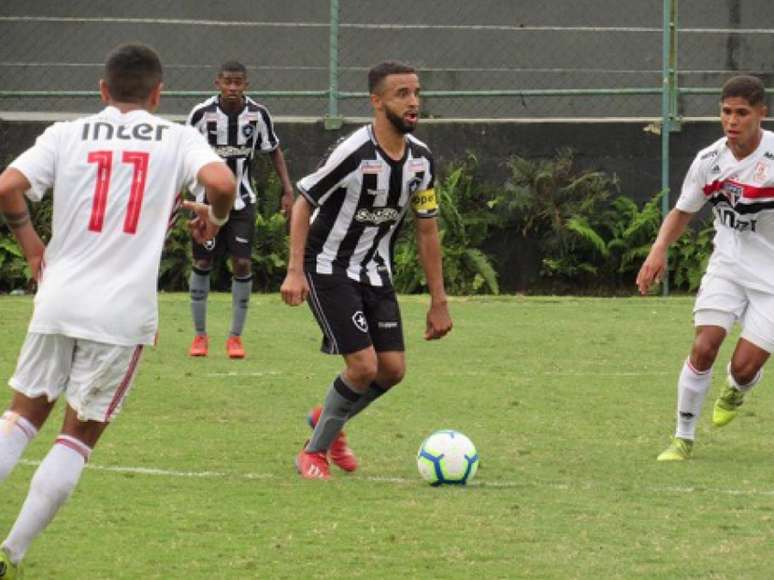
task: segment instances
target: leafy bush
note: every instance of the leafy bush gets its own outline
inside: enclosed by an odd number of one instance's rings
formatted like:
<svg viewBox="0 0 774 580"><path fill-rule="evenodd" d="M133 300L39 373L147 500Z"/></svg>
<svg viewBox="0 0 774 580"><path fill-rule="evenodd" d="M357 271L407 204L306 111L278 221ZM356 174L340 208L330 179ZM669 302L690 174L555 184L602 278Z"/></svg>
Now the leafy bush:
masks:
<svg viewBox="0 0 774 580"><path fill-rule="evenodd" d="M470 154L464 162L450 167L448 176L435 187L439 202L439 228L443 257L444 284L448 293L457 295L480 294L499 294L498 276L488 256L479 249L487 237L492 217L487 204L488 200L485 194L474 187L474 171L478 161ZM409 293L421 291L427 284L418 258L413 223L414 218L409 213L395 251L395 264L394 281L396 289L400 292Z"/></svg>

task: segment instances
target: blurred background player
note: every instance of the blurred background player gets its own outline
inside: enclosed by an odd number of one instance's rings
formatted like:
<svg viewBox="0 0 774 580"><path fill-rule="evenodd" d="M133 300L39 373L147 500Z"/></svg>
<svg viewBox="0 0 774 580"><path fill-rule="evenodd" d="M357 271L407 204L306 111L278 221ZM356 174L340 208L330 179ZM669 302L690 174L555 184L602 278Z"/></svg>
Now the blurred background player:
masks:
<svg viewBox="0 0 774 580"><path fill-rule="evenodd" d="M705 396L711 384L712 368L721 345L736 320L740 323L742 331L727 369L727 384L714 406L712 419L715 426L725 426L735 417L745 395L761 380L763 366L774 349L774 134L760 127L767 113L764 85L757 77L737 76L727 81L722 88L720 114L724 137L699 152L688 171L676 206L665 218L655 242L637 277L637 283L642 294L664 276L668 247L679 238L694 215L707 203L711 204L715 219L714 249L694 305L695 337L689 358L684 363L678 382L677 429L671 444L657 459L663 461L688 459L692 453L698 419Z"/></svg>
<svg viewBox="0 0 774 580"><path fill-rule="evenodd" d="M269 154L283 190L281 199L282 213L288 215L293 205L293 189L269 112L265 107L245 95L248 84L246 67L239 62L230 61L222 64L215 83L220 93L193 107L186 123L201 131L212 147L226 162L237 178L238 192L230 220L221 230L216 238L204 244L193 243L193 266L190 281L191 308L196 334L189 350L190 356L206 356L208 352L208 337L206 329L207 304L213 260L227 252L232 258L232 318L230 332L226 345L228 356L232 358L244 358L245 352L241 339L252 289L251 256L255 237L256 195L252 185L251 169L256 151ZM202 188L196 188L194 192L198 202L204 202Z"/></svg>
<svg viewBox="0 0 774 580"><path fill-rule="evenodd" d="M0 481L6 478L47 418L57 399L64 394L67 400L63 428L33 476L27 497L16 521L0 550L0 578L13 578L31 542L46 527L74 489L100 435L119 412L133 383L143 346L153 343L157 327L157 282L160 258L167 228L179 200L178 192L197 181L205 187L210 206L185 202L198 215L192 223L194 235L203 241L215 235L228 216L234 200L235 183L232 173L197 131L152 115L159 103L163 70L156 52L140 44L120 45L108 55L99 91L107 107L96 115L52 125L0 175L0 207L39 283L34 311L10 386L15 390L9 409L0 417ZM53 235L46 248L31 224L24 196L38 202L49 188L53 188Z"/></svg>
<svg viewBox="0 0 774 580"><path fill-rule="evenodd" d="M368 77L370 97L374 112L373 123L362 127L338 144L318 170L297 182L300 193L292 212L288 272L280 290L284 301L293 307L307 299L323 333L322 352L344 356L345 368L330 386L323 407L312 409L309 419L314 430L311 439L297 457L296 464L302 478L325 479L329 477L328 455L342 469L353 471L358 465L341 429L347 421L402 380L405 372L404 342L400 312L392 284L392 252L400 226L410 206L414 213L419 256L432 300L427 314L425 339L443 338L452 328L443 281L441 251L436 220L438 205L433 187L435 175L431 153L425 144L410 135L419 119L420 87L416 69L398 62L385 62L370 70Z"/></svg>

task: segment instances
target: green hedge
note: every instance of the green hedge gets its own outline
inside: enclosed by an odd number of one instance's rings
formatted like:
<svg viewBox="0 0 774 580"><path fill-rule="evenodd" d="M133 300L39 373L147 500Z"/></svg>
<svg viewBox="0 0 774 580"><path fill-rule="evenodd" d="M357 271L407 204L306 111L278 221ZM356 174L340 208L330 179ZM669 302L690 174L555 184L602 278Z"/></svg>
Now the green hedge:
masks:
<svg viewBox="0 0 774 580"><path fill-rule="evenodd" d="M518 290L536 293L590 293L632 292L636 274L660 226L660 192L641 208L619 190L617 179L601 172L576 170L572 150L560 150L553 159L530 160L517 156L509 161L510 178L498 187L481 187L477 175L477 160L473 155L447 168L436 187L441 203L440 229L443 248L445 281L449 293L457 295L500 293L500 279L514 267L513 254L518 254L518 265L527 271ZM256 173L263 178L255 184L261 198L256 218L256 243L252 256L256 291L277 291L283 279L287 262L287 223L277 212L281 189L268 160L260 160ZM670 278L674 289L695 290L711 251L712 225L705 221L687 232L675 245L670 255ZM159 288L169 291L186 291L191 265L191 245L184 215L179 217L168 238L160 269ZM425 288L424 275L416 257L413 227L410 216L397 244L395 286L402 293L422 292ZM7 226L0 226L0 292L30 288L28 269ZM50 237L51 202L50 196L32 207L33 220L45 241ZM213 272L213 288L225 290L230 286L230 264L225 259Z"/></svg>

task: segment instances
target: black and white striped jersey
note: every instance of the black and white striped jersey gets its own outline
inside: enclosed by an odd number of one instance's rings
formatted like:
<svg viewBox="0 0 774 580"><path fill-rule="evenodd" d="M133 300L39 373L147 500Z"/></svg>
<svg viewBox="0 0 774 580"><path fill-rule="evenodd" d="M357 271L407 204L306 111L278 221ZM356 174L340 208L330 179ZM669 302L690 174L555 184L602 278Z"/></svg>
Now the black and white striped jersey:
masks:
<svg viewBox="0 0 774 580"><path fill-rule="evenodd" d="M251 168L254 155L256 151L267 153L275 150L279 146L279 141L275 133L271 116L266 108L249 97L245 97L245 105L241 112L231 114L225 113L219 106L220 95L216 95L193 107L186 122L201 132L219 156L224 159L235 175L239 190L234 205L234 210L241 210L247 203L256 203L256 195L251 183ZM198 202L204 201L204 188L198 185L193 192Z"/></svg>
<svg viewBox="0 0 774 580"><path fill-rule="evenodd" d="M431 154L426 144L407 134L404 157L397 161L391 159L378 145L371 125L366 125L340 141L318 169L298 182L297 186L302 195L315 207L305 250L305 266L307 270L322 274L344 273L351 279L375 286L391 284L393 251L399 228L410 206L417 218L434 218L439 211L434 189L434 167Z"/></svg>

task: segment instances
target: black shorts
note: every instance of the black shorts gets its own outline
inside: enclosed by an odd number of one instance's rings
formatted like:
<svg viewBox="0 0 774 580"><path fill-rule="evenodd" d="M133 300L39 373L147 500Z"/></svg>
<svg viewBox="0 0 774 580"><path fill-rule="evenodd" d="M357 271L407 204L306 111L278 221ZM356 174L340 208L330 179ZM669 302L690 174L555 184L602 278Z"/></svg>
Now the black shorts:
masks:
<svg viewBox="0 0 774 580"><path fill-rule="evenodd" d="M404 352L404 342L400 312L393 286L373 286L355 281L342 274L329 275L306 272L306 276L310 289L308 303L323 333L321 351L328 354L348 354L359 351L372 345L377 352L396 351Z"/></svg>
<svg viewBox="0 0 774 580"><path fill-rule="evenodd" d="M203 245L192 241L193 258L197 260L218 258L225 253L238 258L251 258L255 238L256 204L247 204L243 209L231 211L228 222L221 227L216 237Z"/></svg>

